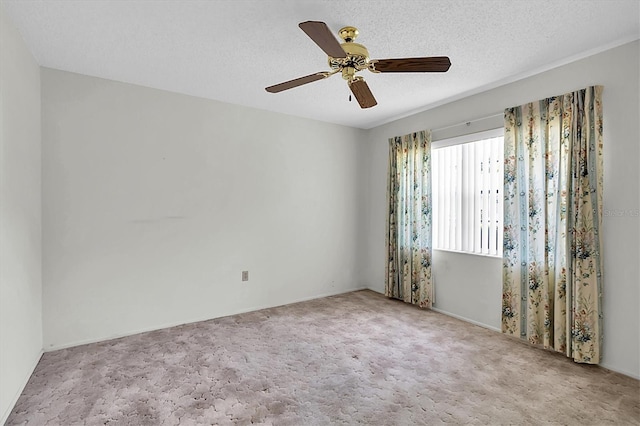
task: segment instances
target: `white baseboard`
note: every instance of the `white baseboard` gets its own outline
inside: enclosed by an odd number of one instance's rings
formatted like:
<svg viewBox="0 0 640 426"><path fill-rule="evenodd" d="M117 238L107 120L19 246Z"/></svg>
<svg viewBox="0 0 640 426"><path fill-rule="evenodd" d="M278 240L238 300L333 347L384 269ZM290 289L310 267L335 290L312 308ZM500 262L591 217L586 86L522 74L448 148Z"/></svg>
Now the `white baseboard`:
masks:
<svg viewBox="0 0 640 426"><path fill-rule="evenodd" d="M630 377L637 380L640 380L640 375L636 374L609 366L605 363L602 363L598 365L603 368L611 371L617 373Z"/></svg>
<svg viewBox="0 0 640 426"><path fill-rule="evenodd" d="M311 300L343 294L366 289L364 286L354 288L321 294L287 301L273 305L260 305L231 312L227 312L220 315L189 319L188 320L162 324L157 326L134 330L123 333L89 339L86 339L63 344L50 346L44 349L44 352L50 352L58 350L116 339L143 333L188 324L245 313L250 312L298 303Z"/></svg>
<svg viewBox="0 0 640 426"><path fill-rule="evenodd" d="M437 312L457 319L476 325L493 331L500 332L502 331L500 329L474 320L446 311L436 308L430 308L435 312Z"/></svg>
<svg viewBox="0 0 640 426"><path fill-rule="evenodd" d="M4 425L6 422L10 414L27 384L40 360L44 352L41 349L38 355L30 368L29 372L23 380L22 384L17 391L11 401L5 413L4 412L0 421L0 425Z"/></svg>
<svg viewBox="0 0 640 426"><path fill-rule="evenodd" d="M438 308L432 307L431 310L463 321L474 324L487 329L498 332L502 331L498 328L467 318ZM366 289L376 292L380 294L385 294L371 287L366 287Z"/></svg>

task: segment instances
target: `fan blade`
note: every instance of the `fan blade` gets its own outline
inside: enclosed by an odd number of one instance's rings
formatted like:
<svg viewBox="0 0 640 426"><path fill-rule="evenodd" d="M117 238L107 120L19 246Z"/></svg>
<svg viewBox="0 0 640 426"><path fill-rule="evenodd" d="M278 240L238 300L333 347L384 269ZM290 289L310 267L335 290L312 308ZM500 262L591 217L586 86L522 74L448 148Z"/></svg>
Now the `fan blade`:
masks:
<svg viewBox="0 0 640 426"><path fill-rule="evenodd" d="M327 78L331 74L324 72L319 72L314 74L309 75L295 79L271 86L267 87L265 90L271 93L276 93L293 88L306 84Z"/></svg>
<svg viewBox="0 0 640 426"><path fill-rule="evenodd" d="M374 72L444 72L448 71L451 63L448 57L444 56L439 56L437 57L409 58L397 59L384 59L371 61Z"/></svg>
<svg viewBox="0 0 640 426"><path fill-rule="evenodd" d="M369 108L377 105L377 101L370 90L367 84L363 79L359 78L348 84L351 90L361 107L362 108Z"/></svg>
<svg viewBox="0 0 640 426"><path fill-rule="evenodd" d="M324 52L329 56L336 58L345 58L346 54L337 40L324 22L314 21L307 21L299 24L299 26Z"/></svg>

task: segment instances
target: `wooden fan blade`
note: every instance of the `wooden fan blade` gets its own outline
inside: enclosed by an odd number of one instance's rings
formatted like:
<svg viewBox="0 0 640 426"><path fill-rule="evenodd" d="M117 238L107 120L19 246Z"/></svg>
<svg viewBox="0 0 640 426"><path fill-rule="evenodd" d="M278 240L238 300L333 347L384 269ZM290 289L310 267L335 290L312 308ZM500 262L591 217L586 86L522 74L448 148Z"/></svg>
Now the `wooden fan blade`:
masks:
<svg viewBox="0 0 640 426"><path fill-rule="evenodd" d="M407 58L399 59L384 59L372 61L373 71L385 73L386 72L447 72L451 64L451 63L448 57L444 56L439 56L437 57Z"/></svg>
<svg viewBox="0 0 640 426"><path fill-rule="evenodd" d="M267 87L265 90L271 93L276 93L293 88L306 84L320 80L328 77L328 74L324 72L320 72L313 74L309 75L295 79L271 86Z"/></svg>
<svg viewBox="0 0 640 426"><path fill-rule="evenodd" d="M351 90L361 107L362 108L369 108L378 104L376 100L365 81L361 79L357 79L350 83L349 86Z"/></svg>
<svg viewBox="0 0 640 426"><path fill-rule="evenodd" d="M307 21L299 24L299 26L324 52L329 56L336 58L345 58L346 54L337 39L333 35L325 23L318 21Z"/></svg>

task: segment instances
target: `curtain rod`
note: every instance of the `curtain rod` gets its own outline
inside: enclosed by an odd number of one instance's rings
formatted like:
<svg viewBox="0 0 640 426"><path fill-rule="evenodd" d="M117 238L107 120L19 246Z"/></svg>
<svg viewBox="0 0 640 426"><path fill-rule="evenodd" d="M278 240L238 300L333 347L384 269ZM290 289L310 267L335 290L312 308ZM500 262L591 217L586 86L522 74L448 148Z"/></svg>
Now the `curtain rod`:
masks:
<svg viewBox="0 0 640 426"><path fill-rule="evenodd" d="M455 124L438 128L436 129L432 129L432 132L437 132L448 129L465 125L470 126L471 124L476 122L503 116L504 112L499 113L484 117Z"/></svg>

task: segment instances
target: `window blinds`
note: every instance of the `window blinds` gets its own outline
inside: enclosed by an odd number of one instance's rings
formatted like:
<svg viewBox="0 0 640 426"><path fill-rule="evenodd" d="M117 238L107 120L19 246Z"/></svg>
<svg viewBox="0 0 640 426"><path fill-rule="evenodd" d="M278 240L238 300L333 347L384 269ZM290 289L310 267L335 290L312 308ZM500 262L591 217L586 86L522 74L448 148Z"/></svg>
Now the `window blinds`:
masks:
<svg viewBox="0 0 640 426"><path fill-rule="evenodd" d="M463 144L451 145L433 149L432 153L433 217L433 228L434 248L497 256L502 255L503 177L502 167L503 161L503 137L493 137Z"/></svg>

